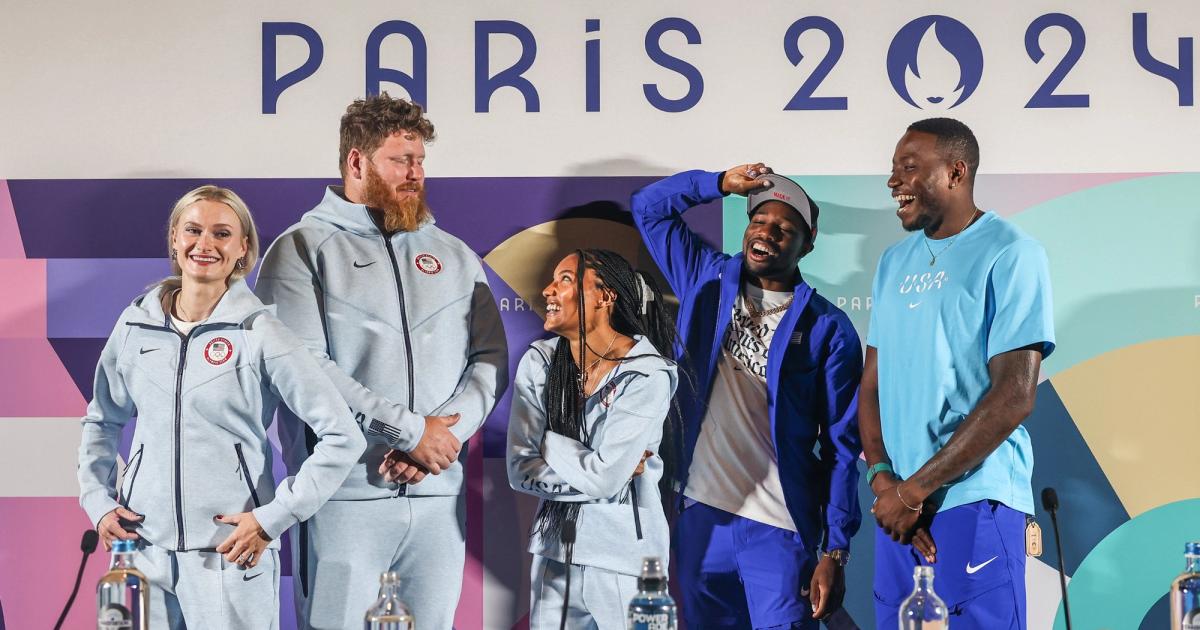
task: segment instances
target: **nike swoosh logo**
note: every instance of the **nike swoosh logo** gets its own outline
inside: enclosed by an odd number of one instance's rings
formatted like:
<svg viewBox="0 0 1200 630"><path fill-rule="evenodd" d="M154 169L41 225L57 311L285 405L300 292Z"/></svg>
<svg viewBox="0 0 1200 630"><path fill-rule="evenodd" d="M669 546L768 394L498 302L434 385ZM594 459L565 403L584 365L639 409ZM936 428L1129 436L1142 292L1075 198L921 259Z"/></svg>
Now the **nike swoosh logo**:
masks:
<svg viewBox="0 0 1200 630"><path fill-rule="evenodd" d="M364 268L374 264L378 261L373 261L363 264L359 264L356 260L352 265L356 268Z"/></svg>
<svg viewBox="0 0 1200 630"><path fill-rule="evenodd" d="M970 575L977 572L998 558L998 556L993 556L992 558L976 566L972 566L968 561L966 568L966 573Z"/></svg>
<svg viewBox="0 0 1200 630"><path fill-rule="evenodd" d="M921 304L920 300L917 302L908 304L908 308L911 309L915 308Z"/></svg>
<svg viewBox="0 0 1200 630"><path fill-rule="evenodd" d="M161 349L159 348L141 348L138 353L143 355L147 353L155 351Z"/></svg>
<svg viewBox="0 0 1200 630"><path fill-rule="evenodd" d="M243 575L242 579L247 582L256 578L262 575L261 571L260 573L252 575Z"/></svg>

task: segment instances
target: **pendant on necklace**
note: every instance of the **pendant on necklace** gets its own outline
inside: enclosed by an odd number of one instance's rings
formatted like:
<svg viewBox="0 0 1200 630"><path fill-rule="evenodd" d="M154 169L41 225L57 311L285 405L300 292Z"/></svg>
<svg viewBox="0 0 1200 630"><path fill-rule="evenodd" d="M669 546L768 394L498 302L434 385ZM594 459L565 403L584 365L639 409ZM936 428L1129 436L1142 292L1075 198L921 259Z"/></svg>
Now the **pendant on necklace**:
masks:
<svg viewBox="0 0 1200 630"><path fill-rule="evenodd" d="M936 256L932 256L930 262L929 261L929 266L934 266L936 260Z"/></svg>

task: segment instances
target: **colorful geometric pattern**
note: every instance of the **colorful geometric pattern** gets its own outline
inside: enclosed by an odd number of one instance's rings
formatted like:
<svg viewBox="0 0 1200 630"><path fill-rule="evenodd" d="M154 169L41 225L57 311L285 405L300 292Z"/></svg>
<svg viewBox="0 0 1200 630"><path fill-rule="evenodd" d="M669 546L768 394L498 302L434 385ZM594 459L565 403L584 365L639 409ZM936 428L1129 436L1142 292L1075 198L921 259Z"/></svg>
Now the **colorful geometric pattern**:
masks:
<svg viewBox="0 0 1200 630"><path fill-rule="evenodd" d="M1200 233L1200 213L1193 211L1200 175L980 175L976 194L981 207L999 212L1043 242L1050 257L1059 348L1045 364L1034 415L1026 422L1035 446L1035 491L1052 484L1060 495L1065 561L1076 624L1084 607L1126 611L1104 623L1113 627L1165 624L1160 601L1179 565L1182 542L1195 537L1200 488L1189 474L1200 402L1200 265L1193 239ZM89 398L96 359L122 307L165 272L165 218L177 196L206 180L148 179L142 180L0 180L0 284L7 289L0 311L0 442L9 444L0 481L0 562L26 569L0 574L0 627L31 628L51 626L75 577L79 534L90 525L77 504L74 476L79 419ZM513 368L528 343L541 336L540 292L556 259L576 246L609 246L651 267L624 210L629 194L652 177L581 178L442 178L429 180L429 197L440 226L461 237L482 257L505 322ZM460 628L522 628L528 608L526 534L535 502L508 489L502 458L508 403L507 395L475 440L468 483L468 562L457 622ZM867 329L871 280L882 249L901 238L883 176L797 177L822 208L820 238L801 268L811 284L848 312L862 335ZM327 179L228 179L211 182L231 187L248 200L265 242L269 242L319 199ZM733 198L686 215L709 241L737 251L745 224L744 200ZM1059 602L1055 555L1050 548L1040 561L1029 563L1030 628L1050 628ZM846 609L862 627L873 627L869 526L854 541ZM67 628L94 628L91 591L107 559L92 558ZM283 580L284 628L291 627L290 577ZM1050 519L1039 513L1038 518L1050 541Z"/></svg>

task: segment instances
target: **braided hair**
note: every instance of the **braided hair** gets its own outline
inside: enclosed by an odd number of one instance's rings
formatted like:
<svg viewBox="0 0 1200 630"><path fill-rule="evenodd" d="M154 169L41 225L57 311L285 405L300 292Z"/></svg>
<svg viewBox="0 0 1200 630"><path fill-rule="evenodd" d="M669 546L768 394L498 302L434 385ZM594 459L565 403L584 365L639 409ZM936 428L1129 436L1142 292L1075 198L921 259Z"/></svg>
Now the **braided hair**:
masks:
<svg viewBox="0 0 1200 630"><path fill-rule="evenodd" d="M670 361L678 348L675 327L656 282L650 275L636 270L619 254L605 249L576 249L576 295L579 318L579 364L572 356L569 339L559 338L552 357L543 394L543 402L547 411L547 430L572 438L590 447L593 436L587 430L583 416L585 401L583 363L586 359L585 348L600 356L587 342L583 282L585 269L592 269L599 287L613 292L615 296L610 324L616 332L627 336L644 335L655 349L658 355L637 355L605 359L624 362L645 356L660 356ZM574 526L581 504L574 502L543 501L535 519L535 531L545 538L555 538L562 542L569 558L574 542ZM660 482L660 490L665 497L673 486L676 462L680 460L681 427L676 405L672 399L672 409L664 421L661 455L664 462L664 474Z"/></svg>

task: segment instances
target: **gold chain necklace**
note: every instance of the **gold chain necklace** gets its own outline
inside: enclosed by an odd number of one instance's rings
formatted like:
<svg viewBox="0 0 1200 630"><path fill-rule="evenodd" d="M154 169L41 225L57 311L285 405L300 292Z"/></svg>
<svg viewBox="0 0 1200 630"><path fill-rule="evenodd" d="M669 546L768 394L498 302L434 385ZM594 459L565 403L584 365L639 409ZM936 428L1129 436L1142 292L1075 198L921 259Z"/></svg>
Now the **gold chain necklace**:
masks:
<svg viewBox="0 0 1200 630"><path fill-rule="evenodd" d="M977 207L963 227L950 238L945 247L935 254L929 244L929 240L927 236L924 239L925 245L931 256L929 267L934 265L937 257L945 253L954 243L957 239L973 222L977 217L981 215L981 212Z"/></svg>
<svg viewBox="0 0 1200 630"><path fill-rule="evenodd" d="M596 356L598 357L588 365L580 374L580 385L581 389L585 389L586 384L590 377L591 370L595 368L601 360L605 359L607 354L614 344L618 334L614 334L605 350ZM590 347L586 347L585 350L590 349Z"/></svg>
<svg viewBox="0 0 1200 630"><path fill-rule="evenodd" d="M750 318L756 320L785 311L790 307L794 299L794 293L792 293L784 303L778 306L768 309L764 311L760 311L755 307L751 298L743 292L742 299Z"/></svg>

